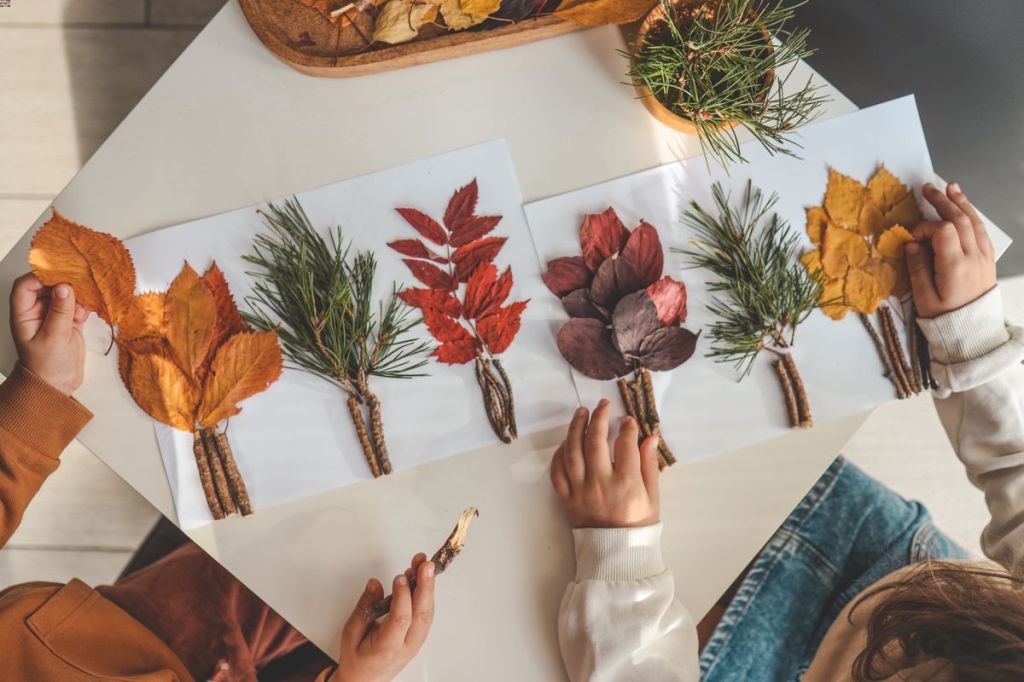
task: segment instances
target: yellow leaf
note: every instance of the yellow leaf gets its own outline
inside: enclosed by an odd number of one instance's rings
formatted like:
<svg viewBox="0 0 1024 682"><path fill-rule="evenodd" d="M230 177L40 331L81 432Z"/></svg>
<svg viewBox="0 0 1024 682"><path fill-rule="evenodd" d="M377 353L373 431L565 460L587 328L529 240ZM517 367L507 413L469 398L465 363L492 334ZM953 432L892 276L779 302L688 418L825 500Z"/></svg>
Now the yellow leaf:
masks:
<svg viewBox="0 0 1024 682"><path fill-rule="evenodd" d="M883 215L885 227L890 227L897 224L913 228L924 219L913 193L908 194Z"/></svg>
<svg viewBox="0 0 1024 682"><path fill-rule="evenodd" d="M129 308L135 289L135 271L131 256L121 241L108 234L95 231L66 219L54 209L51 219L44 224L34 236L28 256L29 265L44 285L52 286L65 282L73 287L77 303L94 312L111 326L117 324Z"/></svg>
<svg viewBox="0 0 1024 682"><path fill-rule="evenodd" d="M831 278L843 277L849 267L860 267L868 260L868 244L859 234L830 224L826 229L821 249L821 258L824 271Z"/></svg>
<svg viewBox="0 0 1024 682"><path fill-rule="evenodd" d="M878 279L871 274L859 268L851 268L848 272L843 290L846 305L859 313L868 314L875 312L884 296L883 288Z"/></svg>
<svg viewBox="0 0 1024 682"><path fill-rule="evenodd" d="M859 220L861 209L867 191L863 184L841 173L830 167L827 187L823 205L834 223L850 229L856 229Z"/></svg>
<svg viewBox="0 0 1024 682"><path fill-rule="evenodd" d="M174 428L190 432L194 431L196 398L191 382L174 362L167 358L157 354L131 356L128 389L137 404L151 417Z"/></svg>
<svg viewBox="0 0 1024 682"><path fill-rule="evenodd" d="M447 26L454 30L464 30L482 22L500 8L501 0L439 0L440 10Z"/></svg>
<svg viewBox="0 0 1024 682"><path fill-rule="evenodd" d="M867 189L869 201L883 213L889 210L909 193L909 189L882 164L868 182Z"/></svg>
<svg viewBox="0 0 1024 682"><path fill-rule="evenodd" d="M438 11L438 5L427 3L414 3L410 0L390 0L380 11L377 15L372 41L393 44L407 42L417 37L420 28L426 23L432 22L436 18Z"/></svg>
<svg viewBox="0 0 1024 682"><path fill-rule="evenodd" d="M819 303L823 312L834 320L842 319L847 314L848 308L845 306L843 293L845 282L844 278L837 278L825 282L819 299Z"/></svg>
<svg viewBox="0 0 1024 682"><path fill-rule="evenodd" d="M147 292L133 297L130 306L118 325L117 340L123 342L130 341L141 337L162 336L164 332L165 300L165 294L158 292Z"/></svg>
<svg viewBox="0 0 1024 682"><path fill-rule="evenodd" d="M269 331L237 334L229 338L217 351L206 379L198 413L200 425L205 428L213 427L219 422L240 412L239 402L264 390L281 375L283 360L276 333Z"/></svg>
<svg viewBox="0 0 1024 682"><path fill-rule="evenodd" d="M806 210L806 231L812 243L816 245L820 245L822 239L826 228L828 224L828 215L823 207L808 207Z"/></svg>
<svg viewBox="0 0 1024 682"><path fill-rule="evenodd" d="M878 253L883 257L895 260L902 260L904 256L904 245L908 242L915 241L913 235L901 225L895 225L887 230L878 237L877 244Z"/></svg>
<svg viewBox="0 0 1024 682"><path fill-rule="evenodd" d="M804 265L809 274L813 275L822 270L822 264L820 251L816 250L804 252L800 258L800 260Z"/></svg>
<svg viewBox="0 0 1024 682"><path fill-rule="evenodd" d="M166 294L165 307L165 332L172 356L182 370L190 377L196 377L197 371L206 356L215 332L217 317L216 302L208 286L186 262L181 271L171 284Z"/></svg>
<svg viewBox="0 0 1024 682"><path fill-rule="evenodd" d="M639 20L643 17L657 4L657 0L562 0L554 14L560 18L572 21L583 25L594 26L608 24L624 24Z"/></svg>

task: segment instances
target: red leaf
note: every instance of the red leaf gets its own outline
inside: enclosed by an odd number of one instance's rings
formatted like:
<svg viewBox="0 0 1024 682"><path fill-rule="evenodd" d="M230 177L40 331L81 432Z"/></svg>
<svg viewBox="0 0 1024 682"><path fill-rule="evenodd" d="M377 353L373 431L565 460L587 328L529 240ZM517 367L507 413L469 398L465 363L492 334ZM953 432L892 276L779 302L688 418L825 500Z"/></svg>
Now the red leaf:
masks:
<svg viewBox="0 0 1024 682"><path fill-rule="evenodd" d="M673 369L688 360L694 353L699 335L692 332L682 327L663 327L658 329L645 338L640 346L639 360L640 364L654 371L665 371Z"/></svg>
<svg viewBox="0 0 1024 682"><path fill-rule="evenodd" d="M608 258L618 253L625 245L629 237L629 233L613 209L610 207L600 214L589 214L585 215L580 231L580 240L583 257L587 266L592 272L596 272L599 266Z"/></svg>
<svg viewBox="0 0 1024 682"><path fill-rule="evenodd" d="M507 239L506 237L485 237L465 245L455 251L452 255L452 260L456 266L455 271L457 279L461 282L467 281L472 272L482 263L492 262L503 246Z"/></svg>
<svg viewBox="0 0 1024 682"><path fill-rule="evenodd" d="M656 228L646 222L642 222L631 233L622 251L621 258L629 262L639 274L642 286L646 286L656 281L661 276L664 265L664 256L661 244Z"/></svg>
<svg viewBox="0 0 1024 682"><path fill-rule="evenodd" d="M632 368L623 356L613 345L610 331L604 322L587 318L576 318L568 321L558 331L556 341L560 352L573 368L590 378L602 380L614 379L630 372Z"/></svg>
<svg viewBox="0 0 1024 682"><path fill-rule="evenodd" d="M453 290L456 286L450 275L436 266L428 262L410 259L406 258L401 260L408 266L414 277L432 289L446 291Z"/></svg>
<svg viewBox="0 0 1024 682"><path fill-rule="evenodd" d="M474 216L478 197L478 187L476 179L456 191L451 198L444 214L444 224L450 231L455 232L461 228L461 224Z"/></svg>
<svg viewBox="0 0 1024 682"><path fill-rule="evenodd" d="M461 304L457 298L447 291L439 291L430 289L408 288L397 294L408 306L425 309L430 308L435 309L453 316L458 316L461 312Z"/></svg>
<svg viewBox="0 0 1024 682"><path fill-rule="evenodd" d="M687 294L684 284L667 275L647 286L646 290L657 310L659 320L662 326L672 326L684 322L687 314Z"/></svg>
<svg viewBox="0 0 1024 682"><path fill-rule="evenodd" d="M480 320L477 325L477 333L490 353L498 355L507 349L518 332L521 325L521 316L529 301L518 301L499 309L495 312Z"/></svg>
<svg viewBox="0 0 1024 682"><path fill-rule="evenodd" d="M387 243L387 245L400 254L414 258L426 259L441 263L448 263L447 259L429 250L422 242L417 239L401 239Z"/></svg>
<svg viewBox="0 0 1024 682"><path fill-rule="evenodd" d="M590 293L592 300L600 306L611 309L626 295L642 289L639 276L631 264L621 258L608 258L598 269L591 284Z"/></svg>
<svg viewBox="0 0 1024 682"><path fill-rule="evenodd" d="M425 324L433 337L441 343L458 343L473 342L473 336L453 317L437 309L431 308L426 308L422 310Z"/></svg>
<svg viewBox="0 0 1024 682"><path fill-rule="evenodd" d="M468 342L453 342L445 343L434 350L433 355L441 362L448 364L464 364L473 360L477 354L477 349L474 341L472 339Z"/></svg>
<svg viewBox="0 0 1024 682"><path fill-rule="evenodd" d="M464 245L489 233L496 227L501 220L503 216L476 216L474 215L459 223L453 231L450 240L451 245L457 247Z"/></svg>
<svg viewBox="0 0 1024 682"><path fill-rule="evenodd" d="M578 256L557 258L547 263L547 269L542 275L542 279L552 293L561 298L579 289L589 288L593 274L587 267L582 257Z"/></svg>
<svg viewBox="0 0 1024 682"><path fill-rule="evenodd" d="M497 276L497 269L492 263L485 263L473 271L468 280L463 305L463 316L468 319L480 319L492 313L503 303L510 293L513 281L511 271L507 267L500 277Z"/></svg>
<svg viewBox="0 0 1024 682"><path fill-rule="evenodd" d="M396 208L397 212L418 232L427 239L439 245L444 245L447 241L447 236L444 230L437 222L421 211L411 208Z"/></svg>
<svg viewBox="0 0 1024 682"><path fill-rule="evenodd" d="M642 290L628 295L621 300L615 308L612 317L612 322L615 344L619 351L628 356L634 356L640 348L643 340L660 327L656 308L647 293Z"/></svg>

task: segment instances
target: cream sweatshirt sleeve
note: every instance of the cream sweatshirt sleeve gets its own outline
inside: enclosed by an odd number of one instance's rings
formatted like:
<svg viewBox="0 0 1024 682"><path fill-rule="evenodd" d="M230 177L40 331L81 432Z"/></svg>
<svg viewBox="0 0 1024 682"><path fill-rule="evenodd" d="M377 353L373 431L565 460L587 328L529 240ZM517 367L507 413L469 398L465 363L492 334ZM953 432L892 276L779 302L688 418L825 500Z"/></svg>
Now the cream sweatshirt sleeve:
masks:
<svg viewBox="0 0 1024 682"><path fill-rule="evenodd" d="M981 536L981 546L986 555L1011 571L1024 571L1024 365L1024 329L1005 322L1000 291L998 286L967 306L931 319L917 320L931 347L932 358L931 369L939 388L933 392L938 413L955 451L965 467L969 481L984 492L991 519Z"/></svg>
<svg viewBox="0 0 1024 682"><path fill-rule="evenodd" d="M664 565L660 545L662 523L636 528L586 528L573 530L577 567L575 579L567 588L561 604L558 624L561 653L570 680L598 682L661 682L697 682L699 676L697 631L691 615L675 597L673 576Z"/></svg>

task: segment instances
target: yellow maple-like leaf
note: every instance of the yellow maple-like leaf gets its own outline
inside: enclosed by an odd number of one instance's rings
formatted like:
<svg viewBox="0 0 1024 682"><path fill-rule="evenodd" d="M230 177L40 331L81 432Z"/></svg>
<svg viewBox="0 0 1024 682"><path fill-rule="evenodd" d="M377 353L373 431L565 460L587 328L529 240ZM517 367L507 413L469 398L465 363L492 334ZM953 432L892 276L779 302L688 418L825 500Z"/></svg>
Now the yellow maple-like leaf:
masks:
<svg viewBox="0 0 1024 682"><path fill-rule="evenodd" d="M407 42L417 37L420 29L425 24L431 22L436 18L439 9L438 5L430 3L415 3L410 0L390 0L377 14L372 42L381 42L391 44L398 44Z"/></svg>
<svg viewBox="0 0 1024 682"><path fill-rule="evenodd" d="M877 242L877 251L882 257L899 261L903 260L903 255L904 245L909 242L915 241L913 235L901 225L895 225L879 235Z"/></svg>
<svg viewBox="0 0 1024 682"><path fill-rule="evenodd" d="M126 313L132 301L135 285L135 271L131 256L121 241L110 235L96 231L68 220L54 209L52 217L37 232L33 239L28 256L29 264L35 274L45 285L52 286L65 282L73 287L77 303L96 314L110 325L116 325Z"/></svg>
<svg viewBox="0 0 1024 682"><path fill-rule="evenodd" d="M151 417L174 428L184 431L193 432L195 428L195 411L197 399L192 383L175 363L168 358L158 354L131 355L127 386L135 402Z"/></svg>
<svg viewBox="0 0 1024 682"><path fill-rule="evenodd" d="M840 226L856 230L860 215L861 209L867 193L866 187L858 181L830 167L828 171L828 180L826 192L824 199L824 207L833 221Z"/></svg>
<svg viewBox="0 0 1024 682"><path fill-rule="evenodd" d="M447 26L454 30L463 30L481 23L500 8L501 0L439 0L440 10Z"/></svg>
<svg viewBox="0 0 1024 682"><path fill-rule="evenodd" d="M276 333L270 331L241 333L230 337L217 351L204 384L202 399L198 412L200 425L205 428L213 427L219 422L240 412L239 402L264 390L280 377L283 360Z"/></svg>
<svg viewBox="0 0 1024 682"><path fill-rule="evenodd" d="M589 26L630 23L641 19L657 4L657 0L563 0L553 13L560 18Z"/></svg>
<svg viewBox="0 0 1024 682"><path fill-rule="evenodd" d="M212 293L204 282L186 261L181 271L171 284L166 294L164 327L171 354L178 366L190 377L195 377L207 354L214 336L217 317L216 303Z"/></svg>
<svg viewBox="0 0 1024 682"><path fill-rule="evenodd" d="M133 297L129 308L118 324L117 337L118 341L123 342L131 341L142 337L163 336L164 331L165 305L165 294L158 292L147 292Z"/></svg>
<svg viewBox="0 0 1024 682"><path fill-rule="evenodd" d="M847 274L843 292L846 305L858 313L867 314L874 313L884 296L885 296L881 282L872 274L860 268L851 268Z"/></svg>

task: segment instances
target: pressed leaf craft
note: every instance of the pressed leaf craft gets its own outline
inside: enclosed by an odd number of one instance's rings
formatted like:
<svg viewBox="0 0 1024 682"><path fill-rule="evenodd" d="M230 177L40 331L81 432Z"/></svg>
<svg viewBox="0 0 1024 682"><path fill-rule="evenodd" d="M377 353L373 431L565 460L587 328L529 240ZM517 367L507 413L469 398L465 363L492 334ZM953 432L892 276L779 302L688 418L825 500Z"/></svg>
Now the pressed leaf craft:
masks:
<svg viewBox="0 0 1024 682"><path fill-rule="evenodd" d="M135 273L129 253L120 240L66 220L55 211L53 218L38 231L29 254L30 265L45 284L68 282L75 288L77 301L115 327L120 377L134 400L149 416L176 429L192 433L194 453L206 501L215 520L236 512L252 514L252 505L225 433L216 427L242 410L237 404L267 388L279 377L283 361L275 332L255 332L241 319L223 274L214 262L202 277L186 262L166 292L151 292L135 295Z"/></svg>
<svg viewBox="0 0 1024 682"><path fill-rule="evenodd" d="M698 335L680 326L686 319L686 290L684 284L667 275L662 277L665 257L656 227L642 221L633 231L626 228L612 207L602 213L585 215L580 230L581 255L556 258L548 263L542 279L552 293L559 297L570 318L558 331L556 339L559 351L574 369L591 378L602 380L616 379L621 398L628 413L637 420L642 438L660 433L660 419L655 401L650 372L674 369L690 358L696 347ZM676 461L665 441L659 440L659 458L662 469Z"/></svg>
<svg viewBox="0 0 1024 682"><path fill-rule="evenodd" d="M477 181L472 181L452 194L440 223L415 208L397 208L398 212L421 237L393 240L388 246L405 257L404 261L412 273L426 288L407 288L399 294L407 304L420 309L429 332L440 343L432 352L438 361L449 364L474 363L487 417L494 433L503 442L508 443L517 436L513 390L508 376L498 356L507 350L520 328L522 314L529 301L506 302L514 285L510 268L500 272L493 263L506 241L506 237L488 236L500 222L502 216L481 216L476 214L479 191Z"/></svg>
<svg viewBox="0 0 1024 682"><path fill-rule="evenodd" d="M252 296L247 299L253 311L243 317L257 328L277 330L290 366L323 378L345 391L347 408L368 465L374 478L393 472L385 440L381 402L370 386L370 377L405 378L420 376L428 348L409 333L420 321L393 290L379 305L375 305L372 291L376 268L375 255L367 251L351 253L338 226L326 238L314 229L298 200L290 199L280 205L270 204L260 213L269 232L256 236L253 252L243 258L259 270L249 273L257 279Z"/></svg>

